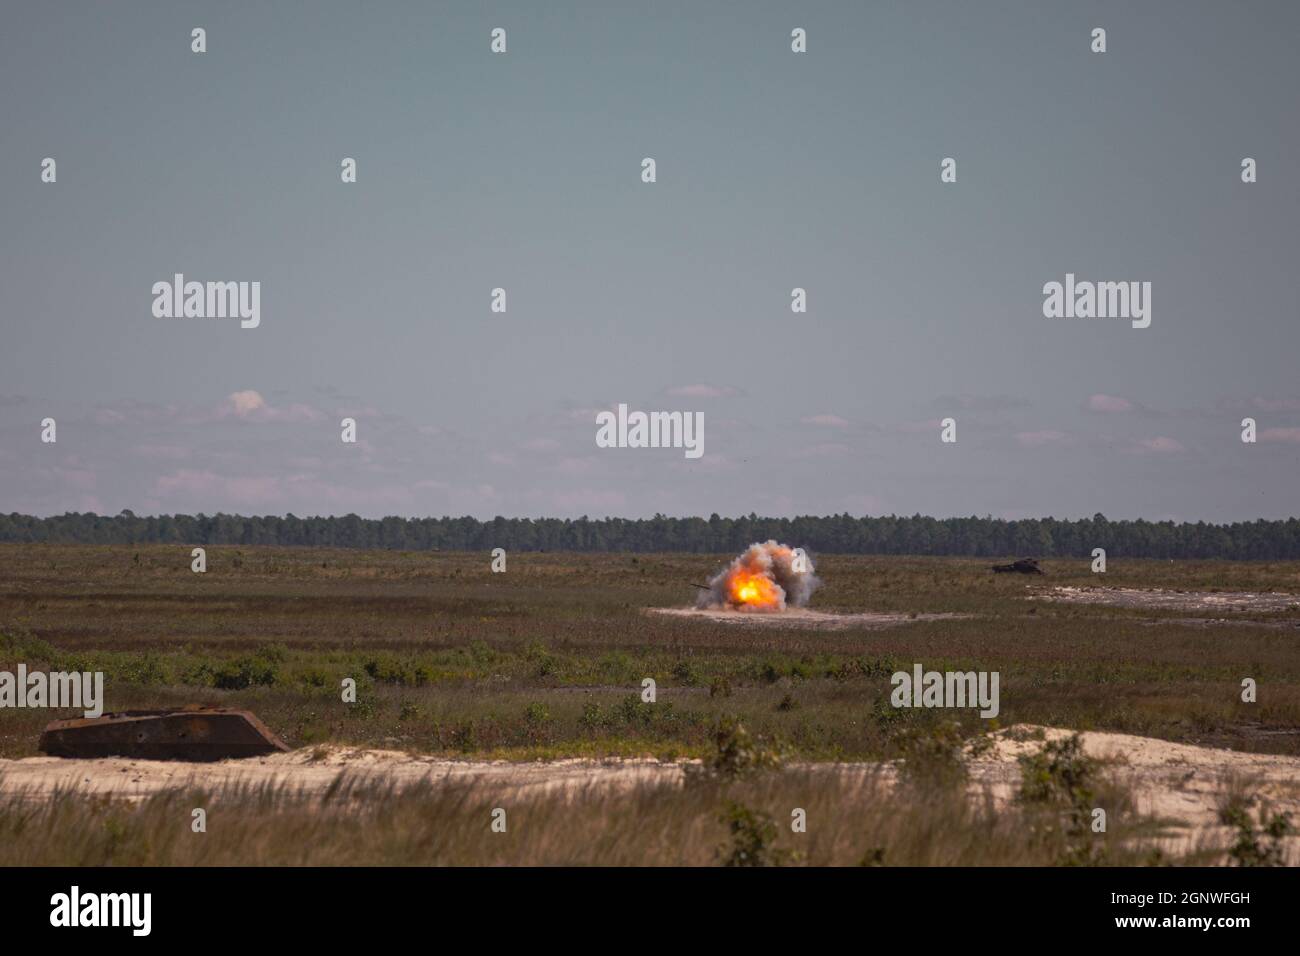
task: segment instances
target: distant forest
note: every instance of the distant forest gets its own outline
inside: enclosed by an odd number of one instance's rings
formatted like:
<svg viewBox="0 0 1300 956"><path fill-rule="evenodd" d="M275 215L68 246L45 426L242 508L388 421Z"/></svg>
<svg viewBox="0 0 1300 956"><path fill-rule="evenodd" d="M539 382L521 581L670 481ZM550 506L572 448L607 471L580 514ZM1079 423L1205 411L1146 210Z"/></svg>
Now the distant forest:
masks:
<svg viewBox="0 0 1300 956"><path fill-rule="evenodd" d="M647 519L535 519L498 517L486 522L468 517L363 519L355 515L336 517L182 515L139 517L125 510L113 517L82 512L42 519L18 514L0 515L0 541L105 544L174 543L192 545L265 545L409 550L469 550L623 552L678 551L700 553L738 552L752 542L771 538L818 553L904 555L1088 557L1095 547L1105 548L1109 556L1257 560L1300 559L1300 519L1223 524L1107 520L1102 514L1081 520L968 518L815 516L788 519L747 517L672 518L660 515Z"/></svg>

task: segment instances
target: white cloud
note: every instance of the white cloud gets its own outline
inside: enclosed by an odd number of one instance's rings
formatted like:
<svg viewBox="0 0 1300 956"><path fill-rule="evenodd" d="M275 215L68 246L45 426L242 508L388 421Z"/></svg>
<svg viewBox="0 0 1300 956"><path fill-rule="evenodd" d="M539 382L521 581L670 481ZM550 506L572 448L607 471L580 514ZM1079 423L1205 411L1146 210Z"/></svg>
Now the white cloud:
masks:
<svg viewBox="0 0 1300 956"><path fill-rule="evenodd" d="M310 405L299 403L295 403L284 406L270 406L258 391L250 389L233 392L216 408L215 418L227 418L233 416L241 420L264 422L293 422L318 421L324 417L322 413Z"/></svg>
<svg viewBox="0 0 1300 956"><path fill-rule="evenodd" d="M228 396L224 407L237 416L243 418L250 416L255 412L266 407L265 399L256 391L251 389L235 392Z"/></svg>
<svg viewBox="0 0 1300 956"><path fill-rule="evenodd" d="M1093 394L1088 398L1086 406L1089 411L1104 413L1122 413L1132 411L1135 406L1128 400L1120 397L1103 394Z"/></svg>
<svg viewBox="0 0 1300 956"><path fill-rule="evenodd" d="M1165 454L1181 452L1185 450L1183 445L1175 439L1163 436L1136 440L1134 450L1145 453Z"/></svg>

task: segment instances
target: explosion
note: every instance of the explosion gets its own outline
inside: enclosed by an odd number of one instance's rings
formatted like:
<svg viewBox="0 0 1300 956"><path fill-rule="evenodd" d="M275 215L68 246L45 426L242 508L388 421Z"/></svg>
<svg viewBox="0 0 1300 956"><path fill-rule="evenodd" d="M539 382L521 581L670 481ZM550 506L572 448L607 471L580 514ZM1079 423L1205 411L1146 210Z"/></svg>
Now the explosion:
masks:
<svg viewBox="0 0 1300 956"><path fill-rule="evenodd" d="M805 605L820 582L814 574L813 561L803 552L769 539L766 543L755 543L710 581L708 591L702 591L697 601L697 608L722 608L746 611L782 611L788 606L800 607Z"/></svg>

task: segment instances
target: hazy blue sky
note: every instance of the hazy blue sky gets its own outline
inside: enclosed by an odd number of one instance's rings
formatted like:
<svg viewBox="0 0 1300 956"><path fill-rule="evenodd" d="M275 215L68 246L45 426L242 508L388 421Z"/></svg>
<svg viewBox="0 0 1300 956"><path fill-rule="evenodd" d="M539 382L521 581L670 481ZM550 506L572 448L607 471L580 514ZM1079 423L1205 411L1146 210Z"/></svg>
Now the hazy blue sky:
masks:
<svg viewBox="0 0 1300 956"><path fill-rule="evenodd" d="M1300 4L1247 2L655 3L9 3L0 26L0 511L541 515L908 513L1236 520L1296 515L1300 442L1299 271ZM596 448L595 412L622 402L634 409L704 411L706 453ZM261 324L153 317L151 286L179 271L194 280L261 281ZM1082 279L1151 281L1153 322L1044 318L1042 286L1070 272ZM939 442L939 418L957 418L957 444ZM340 442L341 417L358 419L359 444ZM1260 442L1240 442L1243 416L1259 420ZM809 313L791 314L790 290L808 289ZM358 183L340 183L342 157L358 159ZM508 53L489 52L490 29L507 29ZM508 313L489 312L490 289L507 289ZM1090 53L1090 30L1107 29L1108 53ZM957 183L939 182L940 159L957 159ZM43 417L58 420L58 443L40 443ZM808 30L808 53L790 52L792 28ZM1258 160L1259 182L1240 182L1244 156ZM640 161L655 157L659 182L642 184ZM207 29L208 52L190 52L194 26ZM57 183L41 183L42 158L57 160Z"/></svg>

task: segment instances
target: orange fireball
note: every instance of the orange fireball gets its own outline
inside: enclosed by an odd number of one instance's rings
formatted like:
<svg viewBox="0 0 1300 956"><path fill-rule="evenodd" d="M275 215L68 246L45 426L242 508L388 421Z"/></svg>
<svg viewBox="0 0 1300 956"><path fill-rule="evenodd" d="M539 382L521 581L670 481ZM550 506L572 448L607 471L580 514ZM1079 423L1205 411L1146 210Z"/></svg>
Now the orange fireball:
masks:
<svg viewBox="0 0 1300 956"><path fill-rule="evenodd" d="M711 578L708 586L697 585L701 592L696 598L696 608L712 608L748 612L782 612L789 606L804 607L811 593L820 583L813 572L812 562L801 549L793 549L774 540L752 545Z"/></svg>
<svg viewBox="0 0 1300 956"><path fill-rule="evenodd" d="M781 607L784 595L778 585L766 574L752 574L738 569L728 582L728 595L731 603L736 606L763 609Z"/></svg>

